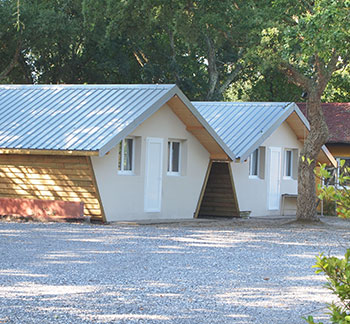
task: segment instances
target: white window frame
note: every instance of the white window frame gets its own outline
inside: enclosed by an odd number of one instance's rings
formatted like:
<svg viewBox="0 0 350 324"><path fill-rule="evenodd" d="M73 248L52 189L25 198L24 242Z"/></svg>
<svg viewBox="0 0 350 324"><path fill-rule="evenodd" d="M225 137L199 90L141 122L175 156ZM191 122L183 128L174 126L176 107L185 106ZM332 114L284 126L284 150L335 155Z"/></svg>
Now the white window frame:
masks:
<svg viewBox="0 0 350 324"><path fill-rule="evenodd" d="M252 152L249 158L249 178L252 179L259 179L260 167L260 149L258 148ZM252 174L253 164L253 162L254 152L257 151L257 162L256 160L257 166L257 173L256 175Z"/></svg>
<svg viewBox="0 0 350 324"><path fill-rule="evenodd" d="M168 144L168 161L169 170L167 170L167 175L172 176L180 176L181 174L181 162L182 146L182 142L179 140L171 140L169 139L167 144ZM172 147L173 143L179 143L179 147L178 166L178 171L172 171L172 163L173 159L172 152ZM169 148L169 144L170 142L170 146Z"/></svg>
<svg viewBox="0 0 350 324"><path fill-rule="evenodd" d="M121 151L120 153L120 148L118 148L118 160L117 162L118 174L125 175L134 175L135 163L135 139L132 137L127 137L120 142L119 145L121 145ZM131 138L132 142L132 153L131 166L131 170L124 170L124 149L125 145L124 144L126 139L130 140ZM119 167L119 162L120 164L120 170Z"/></svg>
<svg viewBox="0 0 350 324"><path fill-rule="evenodd" d="M283 178L286 179L293 179L293 150L291 149L285 149L284 154L284 167ZM287 175L287 165L288 161L287 156L287 152L290 152L290 162L289 160L290 166L290 175Z"/></svg>

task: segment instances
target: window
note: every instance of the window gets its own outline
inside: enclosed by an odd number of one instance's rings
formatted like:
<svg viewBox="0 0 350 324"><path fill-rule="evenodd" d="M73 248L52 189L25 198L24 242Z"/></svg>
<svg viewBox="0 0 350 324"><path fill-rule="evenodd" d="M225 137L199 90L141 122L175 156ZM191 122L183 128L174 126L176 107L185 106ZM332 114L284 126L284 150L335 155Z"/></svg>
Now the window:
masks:
<svg viewBox="0 0 350 324"><path fill-rule="evenodd" d="M285 150L285 161L284 176L290 178L292 178L293 160L293 151L291 150Z"/></svg>
<svg viewBox="0 0 350 324"><path fill-rule="evenodd" d="M134 168L134 139L132 138L126 138L121 141L119 145L119 152L118 167L118 171L119 173L128 174L133 174Z"/></svg>
<svg viewBox="0 0 350 324"><path fill-rule="evenodd" d="M168 141L168 165L167 169L168 175L180 175L180 143L181 145L180 141Z"/></svg>
<svg viewBox="0 0 350 324"><path fill-rule="evenodd" d="M260 154L259 149L257 149L251 154L249 164L249 176L254 177L259 177L259 164Z"/></svg>

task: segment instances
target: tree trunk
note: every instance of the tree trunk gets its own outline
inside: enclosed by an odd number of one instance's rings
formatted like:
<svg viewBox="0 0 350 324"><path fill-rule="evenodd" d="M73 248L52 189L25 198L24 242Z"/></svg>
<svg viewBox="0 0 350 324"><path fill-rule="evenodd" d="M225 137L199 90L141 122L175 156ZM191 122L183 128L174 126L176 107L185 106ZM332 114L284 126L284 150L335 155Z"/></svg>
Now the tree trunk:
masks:
<svg viewBox="0 0 350 324"><path fill-rule="evenodd" d="M206 99L211 101L214 97L217 90L218 81L219 79L219 72L218 72L216 64L217 64L216 59L216 53L213 42L209 37L210 36L206 36L206 40L208 49L208 65L209 85L208 89L209 88Z"/></svg>
<svg viewBox="0 0 350 324"><path fill-rule="evenodd" d="M9 65L0 73L0 80L1 80L7 77L10 72L15 68L18 63L18 58L20 54L21 49L21 45L22 43L20 39L17 44L16 50L13 58Z"/></svg>
<svg viewBox="0 0 350 324"><path fill-rule="evenodd" d="M309 96L307 103L308 118L310 122L310 131L306 138L303 149L301 151L298 170L298 188L297 209L296 220L306 220L315 221L319 220L316 210L316 194L314 169L316 165L317 158L322 146L324 145L328 138L328 127L324 120L320 96L317 91L313 91Z"/></svg>

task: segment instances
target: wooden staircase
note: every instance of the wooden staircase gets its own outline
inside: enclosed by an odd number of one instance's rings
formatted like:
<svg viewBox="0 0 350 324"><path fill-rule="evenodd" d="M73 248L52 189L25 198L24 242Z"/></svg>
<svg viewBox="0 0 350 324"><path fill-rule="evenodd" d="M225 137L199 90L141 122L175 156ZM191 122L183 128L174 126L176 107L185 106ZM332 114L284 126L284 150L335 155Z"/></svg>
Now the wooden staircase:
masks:
<svg viewBox="0 0 350 324"><path fill-rule="evenodd" d="M229 169L230 165L227 163L213 162L211 165L204 193L202 198L198 215L199 218L222 217L239 217L239 210L236 198L232 179L231 178L231 174Z"/></svg>

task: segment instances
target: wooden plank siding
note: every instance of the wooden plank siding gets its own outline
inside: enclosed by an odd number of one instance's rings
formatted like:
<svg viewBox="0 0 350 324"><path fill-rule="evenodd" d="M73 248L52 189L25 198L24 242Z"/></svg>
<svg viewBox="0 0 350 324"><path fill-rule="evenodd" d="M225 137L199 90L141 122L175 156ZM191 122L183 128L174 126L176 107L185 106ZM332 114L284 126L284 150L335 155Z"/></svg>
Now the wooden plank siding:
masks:
<svg viewBox="0 0 350 324"><path fill-rule="evenodd" d="M104 222L105 218L95 179L94 173L91 164L90 157L86 156L38 155L0 154L0 197L49 200L84 202L84 215L91 217L92 221Z"/></svg>
<svg viewBox="0 0 350 324"><path fill-rule="evenodd" d="M239 209L233 182L231 178L230 166L229 163L213 162L208 166L209 173L207 176L203 191L199 205L199 210L196 214L197 218L206 217L239 217Z"/></svg>

